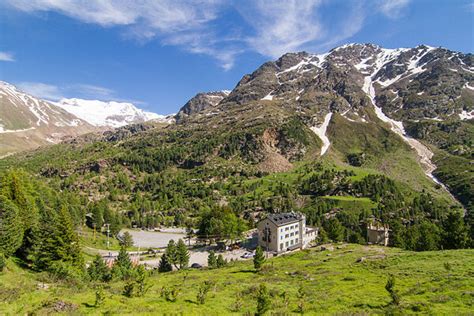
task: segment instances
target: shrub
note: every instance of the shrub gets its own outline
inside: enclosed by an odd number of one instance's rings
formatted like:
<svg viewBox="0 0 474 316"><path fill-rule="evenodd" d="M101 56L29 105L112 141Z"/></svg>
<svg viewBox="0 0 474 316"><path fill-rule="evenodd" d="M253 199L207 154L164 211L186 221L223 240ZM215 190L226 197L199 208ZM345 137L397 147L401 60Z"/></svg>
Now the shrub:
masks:
<svg viewBox="0 0 474 316"><path fill-rule="evenodd" d="M204 304L208 293L211 288L212 284L213 283L209 281L205 281L204 283L199 286L197 296L197 300L198 304Z"/></svg>
<svg viewBox="0 0 474 316"><path fill-rule="evenodd" d="M270 309L271 301L268 291L268 290L265 284L260 284L257 294L257 310L256 315L263 315Z"/></svg>
<svg viewBox="0 0 474 316"><path fill-rule="evenodd" d="M6 259L3 253L0 252L0 272L2 272L6 266Z"/></svg>
<svg viewBox="0 0 474 316"><path fill-rule="evenodd" d="M162 288L161 293L161 297L165 298L166 301L172 302L176 302L177 299L180 293L180 289L175 286L166 287L166 286Z"/></svg>
<svg viewBox="0 0 474 316"><path fill-rule="evenodd" d="M399 294L397 290L395 290L395 283L396 285L395 277L392 275L390 275L387 281L385 288L391 297L393 306L394 305L397 305L397 307L400 303L400 298Z"/></svg>
<svg viewBox="0 0 474 316"><path fill-rule="evenodd" d="M94 306L96 307L100 307L103 303L105 299L105 295L102 286L98 286L96 289L95 294L95 302Z"/></svg>

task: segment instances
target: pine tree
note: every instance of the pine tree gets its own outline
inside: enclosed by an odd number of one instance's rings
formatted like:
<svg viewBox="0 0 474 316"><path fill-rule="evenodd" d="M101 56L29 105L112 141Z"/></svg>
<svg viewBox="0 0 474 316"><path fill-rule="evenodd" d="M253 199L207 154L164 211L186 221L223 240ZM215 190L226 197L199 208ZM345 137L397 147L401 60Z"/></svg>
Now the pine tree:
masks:
<svg viewBox="0 0 474 316"><path fill-rule="evenodd" d="M165 254L167 253L163 254L160 260L158 269L160 273L161 272L167 272L172 271L172 264L169 262L167 254Z"/></svg>
<svg viewBox="0 0 474 316"><path fill-rule="evenodd" d="M259 315L264 315L270 308L271 304L271 300L269 295L268 290L265 284L260 284L257 294L257 310L256 315L261 316Z"/></svg>
<svg viewBox="0 0 474 316"><path fill-rule="evenodd" d="M131 260L129 256L129 255L124 247L121 247L121 248L118 255L113 267L112 270L113 275L123 280L130 278L132 271L133 268Z"/></svg>
<svg viewBox="0 0 474 316"><path fill-rule="evenodd" d="M62 241L62 247L59 249L61 252L60 256L62 261L65 261L80 269L84 269L84 263L78 237L76 233L72 222L71 217L65 205L60 208L59 215L59 219L58 228L59 236Z"/></svg>
<svg viewBox="0 0 474 316"><path fill-rule="evenodd" d="M147 280L147 272L144 266L143 265L139 265L136 269L136 296L140 297L145 295L149 288L149 287L146 280Z"/></svg>
<svg viewBox="0 0 474 316"><path fill-rule="evenodd" d="M106 282L110 280L111 276L111 272L109 268L107 266L103 259L100 255L96 255L96 256L91 264L88 269L88 273L91 279L91 280L96 281Z"/></svg>
<svg viewBox="0 0 474 316"><path fill-rule="evenodd" d="M226 259L225 261L222 255L223 254L219 254L217 258L217 267L219 268L223 267L227 264Z"/></svg>
<svg viewBox="0 0 474 316"><path fill-rule="evenodd" d="M15 204L5 197L0 195L0 252L7 256L7 257L11 255L21 246L23 238L23 231L18 209Z"/></svg>
<svg viewBox="0 0 474 316"><path fill-rule="evenodd" d="M208 258L208 267L212 269L217 267L217 259L215 255L215 252L211 250L209 253Z"/></svg>
<svg viewBox="0 0 474 316"><path fill-rule="evenodd" d="M102 204L99 203L94 205L92 211L92 217L94 226L96 230L100 231L100 230L104 223L103 215L103 211Z"/></svg>
<svg viewBox="0 0 474 316"><path fill-rule="evenodd" d="M132 247L134 243L132 235L127 231L125 231L121 237L120 245L126 248L128 248Z"/></svg>
<svg viewBox="0 0 474 316"><path fill-rule="evenodd" d="M469 228L465 224L463 218L460 213L456 212L450 212L443 224L443 245L444 249L453 249L464 248L468 247L470 243L469 236Z"/></svg>
<svg viewBox="0 0 474 316"><path fill-rule="evenodd" d="M265 259L263 251L261 247L259 246L257 246L255 253L255 255L253 261L255 270L260 271L265 261Z"/></svg>
<svg viewBox="0 0 474 316"><path fill-rule="evenodd" d="M177 245L177 262L179 265L179 269L186 269L188 266L190 257L189 252L185 244L182 239L179 239Z"/></svg>
<svg viewBox="0 0 474 316"><path fill-rule="evenodd" d="M169 263L175 266L175 268L179 268L177 266L178 261L176 244L175 244L174 240L170 240L165 251L166 256Z"/></svg>
<svg viewBox="0 0 474 316"><path fill-rule="evenodd" d="M331 219L325 223L325 228L328 234L329 239L336 242L338 241L342 241L344 239L345 231L344 227L343 227L340 222L337 218L333 218Z"/></svg>

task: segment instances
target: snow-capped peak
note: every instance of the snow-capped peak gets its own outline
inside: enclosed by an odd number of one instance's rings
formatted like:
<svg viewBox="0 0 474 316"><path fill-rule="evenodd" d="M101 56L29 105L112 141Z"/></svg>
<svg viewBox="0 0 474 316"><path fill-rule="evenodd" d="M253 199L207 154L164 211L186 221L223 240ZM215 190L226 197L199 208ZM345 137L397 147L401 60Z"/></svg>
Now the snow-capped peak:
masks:
<svg viewBox="0 0 474 316"><path fill-rule="evenodd" d="M147 111L137 108L134 104L126 102L91 100L87 100L75 98L69 99L62 99L58 102L54 103L58 106L93 125L97 126L118 127L133 123L143 122L151 120L166 120L166 116Z"/></svg>

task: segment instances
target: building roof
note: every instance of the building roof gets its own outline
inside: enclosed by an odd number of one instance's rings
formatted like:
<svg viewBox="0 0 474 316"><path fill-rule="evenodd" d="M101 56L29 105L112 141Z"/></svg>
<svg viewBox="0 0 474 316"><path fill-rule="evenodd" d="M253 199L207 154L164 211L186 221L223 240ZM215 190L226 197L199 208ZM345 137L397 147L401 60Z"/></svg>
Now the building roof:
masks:
<svg viewBox="0 0 474 316"><path fill-rule="evenodd" d="M269 214L267 217L268 219L278 226L286 225L294 222L298 222L302 218L302 214L296 213L290 212L292 213L285 213Z"/></svg>

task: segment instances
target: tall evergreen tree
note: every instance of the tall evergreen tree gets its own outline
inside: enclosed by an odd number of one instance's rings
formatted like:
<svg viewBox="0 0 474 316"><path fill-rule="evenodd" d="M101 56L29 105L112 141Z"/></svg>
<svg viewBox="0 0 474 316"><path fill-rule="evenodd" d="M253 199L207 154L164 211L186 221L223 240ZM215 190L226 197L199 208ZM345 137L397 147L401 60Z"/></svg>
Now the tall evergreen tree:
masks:
<svg viewBox="0 0 474 316"><path fill-rule="evenodd" d="M165 251L165 253L167 257L168 262L173 265L177 268L178 261L176 243L173 241L175 240L170 240Z"/></svg>
<svg viewBox="0 0 474 316"><path fill-rule="evenodd" d="M129 279L132 273L133 267L131 260L128 253L127 254L126 248L122 246L120 249L119 253L112 269L112 272L114 276L123 280L128 279Z"/></svg>
<svg viewBox="0 0 474 316"><path fill-rule="evenodd" d="M107 266L103 259L100 255L96 255L96 256L93 261L89 266L87 271L91 279L91 280L95 281L106 282L110 280L111 276L111 272L109 268Z"/></svg>
<svg viewBox="0 0 474 316"><path fill-rule="evenodd" d="M442 245L444 249L453 249L464 248L469 247L470 242L469 229L465 224L464 220L459 212L450 212L443 223Z"/></svg>
<svg viewBox="0 0 474 316"><path fill-rule="evenodd" d="M223 267L227 264L226 259L225 261L222 255L223 254L219 254L217 258L217 267L219 268Z"/></svg>
<svg viewBox="0 0 474 316"><path fill-rule="evenodd" d="M40 222L34 234L33 247L30 258L33 262L33 267L38 270L46 270L50 269L55 261L60 261L75 267L83 271L84 263L77 235L74 230L70 216L65 206L61 207L58 213L50 208L41 204L40 211Z"/></svg>
<svg viewBox="0 0 474 316"><path fill-rule="evenodd" d="M208 263L208 267L212 269L217 267L217 259L214 251L211 250L209 253L207 261Z"/></svg>
<svg viewBox="0 0 474 316"><path fill-rule="evenodd" d="M257 246L255 253L254 260L253 258L254 268L258 271L260 271L265 261L264 253L261 247L259 246Z"/></svg>
<svg viewBox="0 0 474 316"><path fill-rule="evenodd" d="M176 251L177 249L177 262L179 266L179 269L186 269L189 265L189 261L190 257L189 252L185 244L182 239L178 240Z"/></svg>
<svg viewBox="0 0 474 316"><path fill-rule="evenodd" d="M341 225L340 221L336 218L332 218L325 222L325 229L327 233L329 238L333 241L342 241L344 238L344 233L345 231L344 226Z"/></svg>
<svg viewBox="0 0 474 316"><path fill-rule="evenodd" d="M167 253L163 254L160 260L158 269L160 273L161 272L168 272L173 270L172 265L169 261L167 254L165 254Z"/></svg>
<svg viewBox="0 0 474 316"><path fill-rule="evenodd" d="M18 209L16 205L4 196L0 195L0 253L2 253L6 256L10 256L21 246L23 237L23 233L22 224L19 215Z"/></svg>

